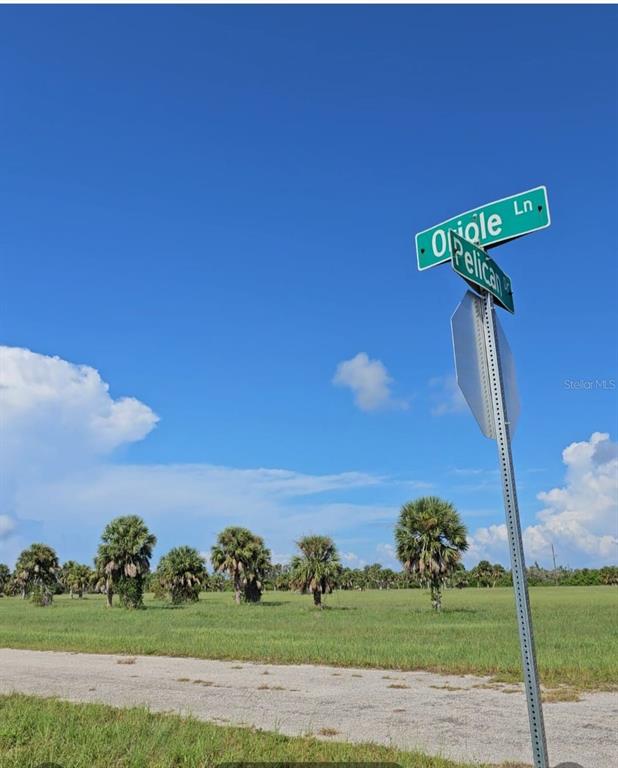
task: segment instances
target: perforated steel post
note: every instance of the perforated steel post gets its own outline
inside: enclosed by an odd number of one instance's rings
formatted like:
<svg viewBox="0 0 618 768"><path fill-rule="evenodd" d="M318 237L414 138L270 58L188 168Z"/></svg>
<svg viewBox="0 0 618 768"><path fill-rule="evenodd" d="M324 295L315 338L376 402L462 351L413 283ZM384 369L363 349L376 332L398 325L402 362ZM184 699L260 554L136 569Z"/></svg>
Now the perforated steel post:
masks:
<svg viewBox="0 0 618 768"><path fill-rule="evenodd" d="M531 734L534 768L549 768L548 756L537 668L521 531L511 448L510 427L506 410L492 296L485 291L483 325L498 450L514 589L526 694Z"/></svg>

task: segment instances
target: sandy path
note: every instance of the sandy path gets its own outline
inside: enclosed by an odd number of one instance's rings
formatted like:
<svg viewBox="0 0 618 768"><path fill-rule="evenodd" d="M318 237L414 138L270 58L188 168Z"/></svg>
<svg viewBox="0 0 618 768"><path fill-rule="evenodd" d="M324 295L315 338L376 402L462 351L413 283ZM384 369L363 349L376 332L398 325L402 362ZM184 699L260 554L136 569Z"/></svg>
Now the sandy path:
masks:
<svg viewBox="0 0 618 768"><path fill-rule="evenodd" d="M100 702L116 706L145 705L154 711L176 711L217 723L244 724L289 735L319 734L322 727L337 730L332 740L369 741L461 760L497 763L508 761L531 763L526 706L521 690L506 686L511 693L485 687L488 679L468 676L313 666L274 665L163 657L136 657L132 664L123 656L0 649L0 694L15 691L29 694L54 695L70 701ZM582 701L544 705L551 763L576 762L584 768L613 768L618 750L617 728L618 696L610 693L587 694Z"/></svg>

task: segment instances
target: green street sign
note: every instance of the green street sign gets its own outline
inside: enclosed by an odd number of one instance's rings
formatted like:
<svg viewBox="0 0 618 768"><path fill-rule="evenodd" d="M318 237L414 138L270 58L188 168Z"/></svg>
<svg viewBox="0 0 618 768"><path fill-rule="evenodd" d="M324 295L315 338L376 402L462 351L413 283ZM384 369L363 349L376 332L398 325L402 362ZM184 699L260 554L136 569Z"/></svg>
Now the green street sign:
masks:
<svg viewBox="0 0 618 768"><path fill-rule="evenodd" d="M450 260L451 256L449 247L448 234L452 229L467 240L484 247L497 244L547 227L551 224L546 187L542 186L488 204L462 214L417 234L415 238L418 267L421 271Z"/></svg>
<svg viewBox="0 0 618 768"><path fill-rule="evenodd" d="M453 269L474 287L480 287L490 292L498 304L513 314L514 308L511 284L511 280L483 250L467 240L459 236L455 231L451 230L449 235Z"/></svg>

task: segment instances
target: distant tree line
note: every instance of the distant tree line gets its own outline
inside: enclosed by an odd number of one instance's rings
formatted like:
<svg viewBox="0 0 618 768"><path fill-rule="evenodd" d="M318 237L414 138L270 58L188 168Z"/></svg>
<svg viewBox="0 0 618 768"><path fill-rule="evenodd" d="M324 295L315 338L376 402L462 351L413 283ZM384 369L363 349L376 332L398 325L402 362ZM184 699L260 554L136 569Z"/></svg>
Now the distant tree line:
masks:
<svg viewBox="0 0 618 768"><path fill-rule="evenodd" d="M112 607L115 595L123 608L143 608L143 594L148 591L175 604L197 601L201 591L231 591L237 604L259 602L264 590L293 590L312 595L314 606L322 608L324 596L336 589L347 590L429 588L433 610L440 611L443 588L492 588L512 585L511 573L501 565L484 560L468 571L460 559L467 547L466 530L453 506L437 497L425 497L403 505L395 530L396 553L403 567L399 572L376 563L359 568L343 567L333 539L327 536L305 536L297 542L298 552L288 564L271 563L271 554L261 537L242 527L230 525L219 534L209 554L213 572L209 574L204 557L192 546L174 547L161 558L156 569L151 571L150 564L156 539L141 518L133 515L115 518L103 530L93 567L70 560L61 566L54 548L37 542L20 553L13 571L0 562L0 595L28 597L38 606L50 605L55 594L66 593L76 600L91 592L105 593L107 606ZM530 586L585 586L618 584L618 566L608 566L597 569L544 569L536 562L527 571Z"/></svg>

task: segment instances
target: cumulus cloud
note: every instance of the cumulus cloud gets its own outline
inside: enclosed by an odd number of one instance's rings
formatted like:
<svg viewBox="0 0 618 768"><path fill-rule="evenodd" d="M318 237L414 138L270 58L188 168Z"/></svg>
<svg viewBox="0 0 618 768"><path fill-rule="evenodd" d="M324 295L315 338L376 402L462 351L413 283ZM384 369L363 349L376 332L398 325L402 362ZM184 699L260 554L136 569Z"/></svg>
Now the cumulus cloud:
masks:
<svg viewBox="0 0 618 768"><path fill-rule="evenodd" d="M383 477L355 472L316 475L276 468L241 469L206 464L134 465L108 462L108 458L116 448L144 438L154 427L158 418L149 407L133 397L113 398L105 381L94 368L16 348L0 348L0 394L2 489L0 500L0 557L13 562L18 550L32 537L62 547L61 557L91 557L101 528L113 515L141 514L172 546L190 541L205 553L220 528L233 523L247 526L264 536L277 552L288 553L298 536L318 530L334 535L366 523L379 524L394 514L389 507L342 502L337 495L383 483ZM18 520L20 536L13 535ZM285 561L289 554L276 555Z"/></svg>
<svg viewBox="0 0 618 768"><path fill-rule="evenodd" d="M149 407L132 397L112 398L109 388L96 369L16 347L0 346L0 465L1 469L0 496L0 539L4 539L0 553L4 557L12 560L28 528L20 525L20 536L12 535L17 520L38 519L50 503L42 489L80 471L88 472L117 448L144 438L154 427L159 418ZM24 498L30 493L40 493L40 509L24 512Z"/></svg>
<svg viewBox="0 0 618 768"><path fill-rule="evenodd" d="M366 353L362 352L352 358L339 363L332 381L336 386L347 387L353 392L355 404L365 412L388 408L407 408L407 402L393 398L391 392L392 379L383 363L379 360L371 360Z"/></svg>
<svg viewBox="0 0 618 768"><path fill-rule="evenodd" d="M106 454L123 444L142 440L153 428L159 418L149 407L132 397L115 399L110 396L108 384L103 381L98 371L90 366L74 364L61 359L40 354L21 348L2 346L0 350L0 422L2 426L2 458L12 467L35 461L53 460L56 455L61 459L64 450L70 450L73 456Z"/></svg>
<svg viewBox="0 0 618 768"><path fill-rule="evenodd" d="M615 560L618 550L618 444L610 440L608 433L594 432L588 441L574 442L565 449L562 455L566 470L565 485L538 494L538 498L545 506L538 516L539 524L526 528L525 541L528 548L533 554L547 553L553 542L566 551L579 550L604 561Z"/></svg>
<svg viewBox="0 0 618 768"><path fill-rule="evenodd" d="M289 553L295 540L307 533L322 532L336 537L350 563L357 554L359 528L370 526L382 538L396 519L398 507L377 503L349 503L349 493L358 489L392 485L398 481L367 473L349 472L315 475L283 469L243 469L205 464L137 465L110 463L106 460L116 448L143 439L154 427L158 418L148 406L131 397L113 398L105 381L95 369L16 348L0 347L0 467L0 561L13 562L20 548L35 540L44 540L61 548L60 557L90 558L102 527L112 516L132 513L142 515L170 546L190 542L206 553L218 530L232 523L246 525L265 537L275 553ZM590 564L612 561L616 554L618 446L605 433L594 433L588 441L573 443L562 452L566 471L564 485L542 492L538 497L544 506L534 523L523 531L528 558L548 557L553 542L562 563L574 565L584 560ZM396 404L391 395L390 378L381 362L359 355L339 366L335 382L353 389L359 406L368 409ZM492 525L473 532L467 560L485 558L508 561L505 525ZM462 469L452 474L480 478L496 483L494 471ZM396 564L391 544L380 544L375 551L381 561ZM366 377L354 374L368 367L371 373Z"/></svg>
<svg viewBox="0 0 618 768"><path fill-rule="evenodd" d="M473 565L482 559L490 559L504 562L508 557L507 534L507 529L505 524L495 525L496 524L485 527L481 527L476 530L473 535L468 536L468 544L469 546L464 558L465 562Z"/></svg>
<svg viewBox="0 0 618 768"><path fill-rule="evenodd" d="M583 559L590 564L601 564L616 561L618 550L618 444L610 440L608 433L595 432L588 441L574 442L563 450L562 457L566 468L565 485L538 493L537 498L545 505L537 515L537 522L523 529L524 546L528 559L550 559L552 543L562 564L573 565ZM477 529L469 539L470 546L465 560L473 563L484 557L504 561L508 559L507 535L506 526L502 524Z"/></svg>

